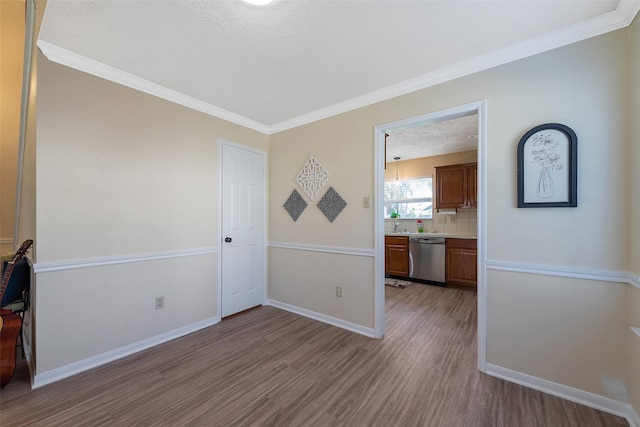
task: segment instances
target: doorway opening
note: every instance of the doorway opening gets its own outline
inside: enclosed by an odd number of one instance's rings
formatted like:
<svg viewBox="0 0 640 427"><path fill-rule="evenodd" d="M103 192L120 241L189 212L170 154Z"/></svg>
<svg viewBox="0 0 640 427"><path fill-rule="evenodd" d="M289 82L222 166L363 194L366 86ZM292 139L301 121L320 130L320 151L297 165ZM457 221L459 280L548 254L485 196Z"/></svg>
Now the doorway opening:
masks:
<svg viewBox="0 0 640 427"><path fill-rule="evenodd" d="M486 369L486 174L486 100L475 102L390 123L380 125L375 127L375 164L376 200L374 217L375 225L375 270L375 337L380 338L385 334L385 214L384 186L385 170L387 151L384 136L394 132L424 127L431 124L443 122L475 115L477 122L477 254L477 299L478 321L477 331L478 343L478 369L484 373Z"/></svg>

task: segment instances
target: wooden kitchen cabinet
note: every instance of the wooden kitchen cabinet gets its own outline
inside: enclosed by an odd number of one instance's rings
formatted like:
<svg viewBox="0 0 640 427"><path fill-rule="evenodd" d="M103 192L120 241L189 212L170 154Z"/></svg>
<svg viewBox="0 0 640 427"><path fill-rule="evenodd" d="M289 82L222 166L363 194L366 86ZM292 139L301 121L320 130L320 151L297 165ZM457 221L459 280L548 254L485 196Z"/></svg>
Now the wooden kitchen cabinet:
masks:
<svg viewBox="0 0 640 427"><path fill-rule="evenodd" d="M405 277L409 277L409 246L408 237L402 236L385 236L385 275Z"/></svg>
<svg viewBox="0 0 640 427"><path fill-rule="evenodd" d="M446 255L446 268L445 279L447 286L452 285L456 287L462 287L475 290L477 287L477 239L463 239L447 238L445 243Z"/></svg>
<svg viewBox="0 0 640 427"><path fill-rule="evenodd" d="M435 205L436 209L451 209L477 207L477 163L464 164L436 167L436 201Z"/></svg>

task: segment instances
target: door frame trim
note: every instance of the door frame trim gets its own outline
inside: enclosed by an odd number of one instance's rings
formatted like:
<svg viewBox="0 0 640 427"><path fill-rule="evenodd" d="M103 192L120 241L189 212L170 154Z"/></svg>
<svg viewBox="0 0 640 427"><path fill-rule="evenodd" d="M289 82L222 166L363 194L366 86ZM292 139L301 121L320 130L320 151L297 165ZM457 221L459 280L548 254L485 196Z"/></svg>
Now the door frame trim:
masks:
<svg viewBox="0 0 640 427"><path fill-rule="evenodd" d="M393 122L375 126L374 139L374 174L376 199L374 217L375 282L374 303L374 336L381 339L385 332L385 296L384 273L384 196L385 132L414 127L444 120L451 119L477 113L478 117L478 184L477 230L478 270L477 301L478 321L477 325L478 357L478 369L482 372L486 372L486 337L487 299L486 279L487 273L486 262L487 234L486 230L487 218L487 182L486 173L487 141L487 99L477 101Z"/></svg>
<svg viewBox="0 0 640 427"><path fill-rule="evenodd" d="M263 213L263 247L262 251L263 263L263 269L262 276L263 280L262 299L261 305L268 305L268 290L267 239L268 212L267 208L268 204L268 187L267 152L253 147L218 138L217 167L217 212L218 216L217 221L217 232L219 249L217 259L217 297L216 314L222 321L222 269L223 239L222 233L223 219L222 209L223 187L223 147L227 146L252 152L262 156L262 163L264 176L263 183L264 198L262 207Z"/></svg>

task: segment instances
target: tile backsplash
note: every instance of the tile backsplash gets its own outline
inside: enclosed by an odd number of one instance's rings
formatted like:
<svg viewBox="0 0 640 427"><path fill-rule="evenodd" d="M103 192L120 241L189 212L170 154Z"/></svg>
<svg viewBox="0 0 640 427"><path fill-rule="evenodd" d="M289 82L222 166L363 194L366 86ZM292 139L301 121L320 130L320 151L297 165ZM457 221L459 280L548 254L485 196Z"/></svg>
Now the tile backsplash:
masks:
<svg viewBox="0 0 640 427"><path fill-rule="evenodd" d="M458 209L457 215L445 215L434 213L434 218L430 220L422 220L425 232L447 233L471 235L477 236L477 209L473 208L471 209ZM399 222L398 231L405 232L417 232L417 219L406 219L400 218L398 219L385 219L385 232L392 232L394 228L394 222Z"/></svg>

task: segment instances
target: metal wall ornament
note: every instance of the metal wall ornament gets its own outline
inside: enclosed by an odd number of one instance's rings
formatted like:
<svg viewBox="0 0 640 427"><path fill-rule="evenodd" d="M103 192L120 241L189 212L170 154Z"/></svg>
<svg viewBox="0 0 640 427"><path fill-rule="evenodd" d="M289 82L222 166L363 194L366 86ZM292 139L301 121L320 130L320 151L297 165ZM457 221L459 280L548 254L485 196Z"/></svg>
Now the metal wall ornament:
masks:
<svg viewBox="0 0 640 427"><path fill-rule="evenodd" d="M299 217L308 205L301 195L294 189L283 206L292 218L295 223Z"/></svg>
<svg viewBox="0 0 640 427"><path fill-rule="evenodd" d="M320 210L332 224L338 216L347 205L347 203L331 186L318 203L317 206Z"/></svg>
<svg viewBox="0 0 640 427"><path fill-rule="evenodd" d="M311 155L300 170L295 180L298 184L312 201L320 191L330 177L328 170L312 155Z"/></svg>
<svg viewBox="0 0 640 427"><path fill-rule="evenodd" d="M565 207L577 207L577 137L574 131L567 126L556 123L550 123L537 126L528 131L520 140L517 149L517 184L518 208Z"/></svg>

